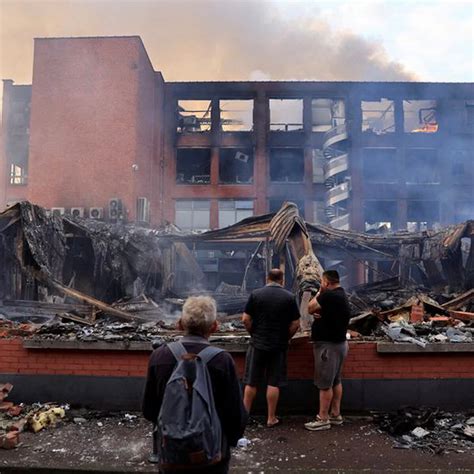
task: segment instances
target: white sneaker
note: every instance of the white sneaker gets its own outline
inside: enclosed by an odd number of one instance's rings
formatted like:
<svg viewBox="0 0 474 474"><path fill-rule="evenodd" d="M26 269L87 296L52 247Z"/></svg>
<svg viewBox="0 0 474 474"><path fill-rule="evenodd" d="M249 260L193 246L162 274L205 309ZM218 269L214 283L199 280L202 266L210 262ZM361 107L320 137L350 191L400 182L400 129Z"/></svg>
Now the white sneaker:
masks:
<svg viewBox="0 0 474 474"><path fill-rule="evenodd" d="M331 424L329 420L322 420L318 415L315 420L311 422L305 423L304 427L308 430L313 431L317 431L330 429L331 428Z"/></svg>
<svg viewBox="0 0 474 474"><path fill-rule="evenodd" d="M330 414L329 420L331 425L342 425L343 423L343 418L341 415L335 416L331 416Z"/></svg>

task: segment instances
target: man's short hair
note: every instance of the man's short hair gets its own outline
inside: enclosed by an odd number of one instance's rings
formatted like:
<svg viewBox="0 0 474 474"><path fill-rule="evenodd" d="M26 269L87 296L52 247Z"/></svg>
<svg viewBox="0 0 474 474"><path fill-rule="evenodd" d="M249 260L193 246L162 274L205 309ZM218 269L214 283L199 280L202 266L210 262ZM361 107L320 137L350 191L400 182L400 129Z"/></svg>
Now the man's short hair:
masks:
<svg viewBox="0 0 474 474"><path fill-rule="evenodd" d="M276 268L269 270L267 277L268 280L274 282L279 282L283 281L283 279L284 275L282 270L277 268Z"/></svg>
<svg viewBox="0 0 474 474"><path fill-rule="evenodd" d="M208 335L212 324L216 321L217 313L215 300L208 296L195 296L187 298L182 309L181 323L185 331L190 334L194 334L204 336Z"/></svg>
<svg viewBox="0 0 474 474"><path fill-rule="evenodd" d="M338 283L340 282L340 278L339 273L335 270L328 270L323 272L323 276L331 283Z"/></svg>

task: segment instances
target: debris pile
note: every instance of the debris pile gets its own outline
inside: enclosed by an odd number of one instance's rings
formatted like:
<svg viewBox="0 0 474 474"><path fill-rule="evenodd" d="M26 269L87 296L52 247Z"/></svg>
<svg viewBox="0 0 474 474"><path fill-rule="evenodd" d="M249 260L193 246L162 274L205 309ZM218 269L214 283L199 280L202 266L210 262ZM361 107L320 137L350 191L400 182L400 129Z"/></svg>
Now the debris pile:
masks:
<svg viewBox="0 0 474 474"><path fill-rule="evenodd" d="M12 449L18 446L20 442L20 433L25 430L29 430L35 433L47 427L56 425L58 421L65 417L66 411L70 408L67 406L62 406L52 403L42 404L38 403L28 406L21 404L16 406L13 402L5 401L14 386L8 383L0 384L0 448L7 449Z"/></svg>
<svg viewBox="0 0 474 474"><path fill-rule="evenodd" d="M402 408L395 412L375 415L374 419L380 428L394 437L394 448L403 449L421 449L436 454L441 454L449 452L471 452L474 446L474 413L453 413L441 411L437 408L428 408L424 407L416 408Z"/></svg>

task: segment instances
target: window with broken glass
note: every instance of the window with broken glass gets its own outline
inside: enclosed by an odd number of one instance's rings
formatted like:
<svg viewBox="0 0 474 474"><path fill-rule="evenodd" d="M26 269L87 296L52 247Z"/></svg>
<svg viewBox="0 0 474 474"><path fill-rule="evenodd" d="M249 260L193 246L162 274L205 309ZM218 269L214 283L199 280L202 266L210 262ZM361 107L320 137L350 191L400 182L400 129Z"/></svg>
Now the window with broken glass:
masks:
<svg viewBox="0 0 474 474"><path fill-rule="evenodd" d="M270 113L270 131L281 131L286 132L303 130L303 99L269 99Z"/></svg>
<svg viewBox="0 0 474 474"><path fill-rule="evenodd" d="M366 232L379 233L390 230L393 228L397 218L397 202L389 200L366 200L364 203L365 229Z"/></svg>
<svg viewBox="0 0 474 474"><path fill-rule="evenodd" d="M403 100L404 124L404 133L435 133L438 131L437 110L437 104L436 100Z"/></svg>
<svg viewBox="0 0 474 474"><path fill-rule="evenodd" d="M363 176L366 181L372 183L396 183L398 180L398 168L396 150L395 148L364 148L362 152L363 166Z"/></svg>
<svg viewBox="0 0 474 474"><path fill-rule="evenodd" d="M304 150L297 148L275 148L270 150L270 180L273 182L303 182L304 178Z"/></svg>
<svg viewBox="0 0 474 474"><path fill-rule="evenodd" d="M440 184L440 179L438 153L436 149L420 148L410 148L406 150L405 171L407 184Z"/></svg>
<svg viewBox="0 0 474 474"><path fill-rule="evenodd" d="M254 200L218 200L218 214L219 226L220 228L232 225L246 218L253 216L254 212Z"/></svg>
<svg viewBox="0 0 474 474"><path fill-rule="evenodd" d="M313 99L311 103L312 111L312 132L326 132L345 123L345 105L343 100L337 99L326 99L321 98L319 99Z"/></svg>
<svg viewBox="0 0 474 474"><path fill-rule="evenodd" d="M200 184L210 184L211 156L211 150L207 148L177 148L176 173L176 182L179 184L191 184L195 185Z"/></svg>
<svg viewBox="0 0 474 474"><path fill-rule="evenodd" d="M212 105L211 100L178 100L177 109L177 133L192 133L207 132L211 130L211 113Z"/></svg>
<svg viewBox="0 0 474 474"><path fill-rule="evenodd" d="M219 182L223 184L249 184L253 182L254 164L254 153L252 148L221 148L219 151Z"/></svg>
<svg viewBox="0 0 474 474"><path fill-rule="evenodd" d="M379 135L395 132L395 124L394 101L382 98L378 101L361 101L362 115L362 132L370 132Z"/></svg>
<svg viewBox="0 0 474 474"><path fill-rule="evenodd" d="M224 100L219 100L220 122L220 130L226 132L244 132L253 130L253 100Z"/></svg>
<svg viewBox="0 0 474 474"><path fill-rule="evenodd" d="M436 229L439 227L440 217L440 205L439 201L435 201L409 200L407 203L407 230L413 232L422 231L430 229Z"/></svg>
<svg viewBox="0 0 474 474"><path fill-rule="evenodd" d="M175 224L180 228L184 230L205 231L210 229L210 200L183 200L175 200Z"/></svg>

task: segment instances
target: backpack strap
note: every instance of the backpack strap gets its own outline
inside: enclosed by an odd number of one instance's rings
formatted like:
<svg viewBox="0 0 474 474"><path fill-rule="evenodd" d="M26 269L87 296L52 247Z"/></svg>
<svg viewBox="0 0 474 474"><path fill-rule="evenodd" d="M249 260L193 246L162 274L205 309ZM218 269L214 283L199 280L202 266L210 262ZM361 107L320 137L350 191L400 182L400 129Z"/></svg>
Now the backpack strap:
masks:
<svg viewBox="0 0 474 474"><path fill-rule="evenodd" d="M225 351L223 349L211 346L209 346L201 350L198 354L199 358L203 361L204 364L206 364L218 354Z"/></svg>
<svg viewBox="0 0 474 474"><path fill-rule="evenodd" d="M174 341L174 342L167 344L168 349L170 350L177 361L179 362L184 354L187 354L187 351L184 346L180 341Z"/></svg>

